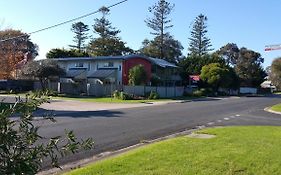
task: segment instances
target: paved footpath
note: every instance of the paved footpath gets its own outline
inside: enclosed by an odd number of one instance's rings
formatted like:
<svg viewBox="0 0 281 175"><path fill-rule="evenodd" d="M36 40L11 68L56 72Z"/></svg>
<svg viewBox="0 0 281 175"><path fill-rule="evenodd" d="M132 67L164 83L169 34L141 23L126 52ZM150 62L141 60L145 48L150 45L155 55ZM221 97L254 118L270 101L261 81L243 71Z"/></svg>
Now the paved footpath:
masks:
<svg viewBox="0 0 281 175"><path fill-rule="evenodd" d="M181 101L161 101L157 102L137 103L106 103L90 102L86 102L67 100L54 100L50 103L45 103L39 107L47 110L64 111L99 111L117 109L122 109L129 108L144 107L149 106L162 105L170 103L176 103Z"/></svg>
<svg viewBox="0 0 281 175"><path fill-rule="evenodd" d="M76 100L51 100L50 103L45 103L40 106L41 109L57 111L63 112L66 111L71 111L75 112L84 111L101 111L119 109L142 107L152 106L163 105L171 103L177 103L184 102L181 100L161 101L154 102L134 103L111 103L91 102L84 102ZM0 96L0 101L9 103L13 103L17 100L18 100L15 96L7 95L9 96L1 95ZM25 98L21 98L22 101Z"/></svg>

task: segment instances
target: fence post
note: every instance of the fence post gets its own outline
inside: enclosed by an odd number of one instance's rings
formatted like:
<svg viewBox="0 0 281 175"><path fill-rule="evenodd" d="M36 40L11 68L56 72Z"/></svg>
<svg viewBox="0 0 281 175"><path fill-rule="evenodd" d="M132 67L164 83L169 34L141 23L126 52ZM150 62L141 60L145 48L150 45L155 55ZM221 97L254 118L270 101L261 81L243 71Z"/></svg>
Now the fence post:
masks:
<svg viewBox="0 0 281 175"><path fill-rule="evenodd" d="M90 96L90 86L91 86L88 82L86 86L88 87L86 87L87 95Z"/></svg>
<svg viewBox="0 0 281 175"><path fill-rule="evenodd" d="M166 83L165 90L165 98L167 98L167 85Z"/></svg>
<svg viewBox="0 0 281 175"><path fill-rule="evenodd" d="M62 83L58 82L57 87L57 92L60 93L61 93L61 84Z"/></svg>

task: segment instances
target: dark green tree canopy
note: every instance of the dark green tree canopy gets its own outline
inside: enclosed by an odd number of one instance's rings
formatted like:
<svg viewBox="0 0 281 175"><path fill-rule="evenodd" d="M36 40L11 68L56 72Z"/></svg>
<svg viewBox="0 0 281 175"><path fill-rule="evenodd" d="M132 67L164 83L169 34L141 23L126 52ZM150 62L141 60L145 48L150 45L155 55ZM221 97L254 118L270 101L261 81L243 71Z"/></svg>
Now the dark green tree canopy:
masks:
<svg viewBox="0 0 281 175"><path fill-rule="evenodd" d="M148 56L157 58L161 58L161 56L166 60L173 63L179 62L178 61L182 55L182 51L183 47L179 41L174 39L172 36L169 35L164 38L163 49L163 55L161 55L161 51L160 51L158 43L159 43L161 39L160 37L156 37L152 40L151 41L146 39L144 40L142 44L143 44L142 48L140 49L140 53Z"/></svg>
<svg viewBox="0 0 281 175"><path fill-rule="evenodd" d="M235 66L239 57L239 54L240 50L238 46L234 43L229 43L219 49L216 53L223 57L226 61L227 64L231 66Z"/></svg>
<svg viewBox="0 0 281 175"><path fill-rule="evenodd" d="M183 79L184 80L188 80L188 76L191 75L200 75L202 67L209 64L214 63L218 63L222 65L226 64L225 63L223 59L219 56L216 54L207 54L202 56L194 55L189 55L185 58L181 60L178 64L180 68L181 75Z"/></svg>
<svg viewBox="0 0 281 175"><path fill-rule="evenodd" d="M73 40L75 44L76 45L70 45L70 47L76 49L80 52L85 49L85 43L88 38L89 38L88 35L89 28L87 24L86 26L83 22L79 22L72 24L72 26L71 31L74 32L75 36L74 35L74 40Z"/></svg>
<svg viewBox="0 0 281 175"><path fill-rule="evenodd" d="M155 40L154 43L157 47L159 51L158 52L160 53L158 57L162 59L166 58L165 57L165 52L164 54L165 47L164 49L165 42L165 38L168 38L170 33L166 32L166 30L172 27L171 21L168 17L172 11L174 7L174 4L172 5L168 2L164 0L159 0L156 4L149 8L149 12L152 13L153 17L152 18L148 18L145 22L149 28L150 28L154 31L150 33L152 34L158 39L153 39Z"/></svg>
<svg viewBox="0 0 281 175"><path fill-rule="evenodd" d="M125 55L129 54L134 53L134 51L128 47L125 46L126 42L125 44L121 39L117 38L113 37L115 38L97 38L93 39L90 43L90 48L89 48L92 55L97 56L112 56Z"/></svg>
<svg viewBox="0 0 281 175"><path fill-rule="evenodd" d="M259 87L263 80L266 75L265 71L262 67L262 64L264 61L260 54L252 50L245 48L246 47L239 48L236 44L232 43L229 43L219 49L216 53L225 59L226 63L230 66L233 67L236 73L240 80L240 85L242 86Z"/></svg>
<svg viewBox="0 0 281 175"><path fill-rule="evenodd" d="M109 9L103 6L100 10L102 17L98 19L95 19L95 24L93 25L94 31L94 33L98 34L99 37L95 38L89 43L88 50L92 55L97 56L106 56L119 55L123 55L134 52L133 51L133 50L128 47L125 47L126 43L122 41L118 36L117 38L117 34L121 32L114 27L113 28L110 21L105 17L110 14L109 13Z"/></svg>
<svg viewBox="0 0 281 175"><path fill-rule="evenodd" d="M58 66L57 61L50 59L46 59L48 60L37 61L33 61L26 64L22 71L23 76L25 76L31 78L31 77L39 79L40 82L43 89L46 89L47 87L48 80L53 77L57 77L61 76L65 74L65 71L61 68Z"/></svg>
<svg viewBox="0 0 281 175"><path fill-rule="evenodd" d="M243 47L243 48L240 49L239 56L235 66L234 67L236 73L239 77L241 82L241 86L259 87L260 85L263 81L266 74L263 68L262 69L262 64L264 61L260 54L252 50Z"/></svg>
<svg viewBox="0 0 281 175"><path fill-rule="evenodd" d="M87 57L91 56L86 52L84 51L82 52L77 51L79 50L72 49L70 50L64 49L54 48L56 49L51 49L46 55L47 58L60 58L77 57Z"/></svg>
<svg viewBox="0 0 281 175"><path fill-rule="evenodd" d="M191 52L188 54L200 56L207 54L208 52L214 50L210 48L212 46L210 40L206 35L208 31L207 28L207 22L208 18L205 15L201 14L199 16L198 15L194 21L193 26L191 32L191 36L189 39L190 41L188 49Z"/></svg>

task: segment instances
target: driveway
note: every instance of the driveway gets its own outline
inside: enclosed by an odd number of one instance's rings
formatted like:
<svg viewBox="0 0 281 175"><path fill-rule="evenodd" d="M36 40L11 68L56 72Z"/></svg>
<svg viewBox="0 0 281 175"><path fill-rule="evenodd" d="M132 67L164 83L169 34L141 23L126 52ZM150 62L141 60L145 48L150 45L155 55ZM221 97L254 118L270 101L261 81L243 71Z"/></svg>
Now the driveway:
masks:
<svg viewBox="0 0 281 175"><path fill-rule="evenodd" d="M46 103L40 106L40 108L48 110L63 111L101 111L106 110L121 109L128 108L145 107L150 106L161 105L169 103L174 103L179 102L181 101L161 101L157 102L139 103L104 103L90 102L86 102L67 100L54 100L50 103Z"/></svg>

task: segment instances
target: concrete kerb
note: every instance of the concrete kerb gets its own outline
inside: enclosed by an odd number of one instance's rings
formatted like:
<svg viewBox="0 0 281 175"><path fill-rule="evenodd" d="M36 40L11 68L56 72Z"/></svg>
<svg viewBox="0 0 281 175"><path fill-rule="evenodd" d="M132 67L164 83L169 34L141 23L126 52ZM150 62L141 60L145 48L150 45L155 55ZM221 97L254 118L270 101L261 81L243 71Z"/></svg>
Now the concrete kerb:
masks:
<svg viewBox="0 0 281 175"><path fill-rule="evenodd" d="M118 156L122 154L135 149L138 148L146 146L150 144L169 139L181 136L186 136L191 134L199 130L202 130L199 128L195 128L197 129L191 129L183 131L166 136L151 140L144 140L140 141L140 143L120 149L115 151L105 152L101 153L90 158L84 159L61 166L62 169L57 168L53 168L48 170L39 172L37 175L45 175L54 174L52 175L61 174L77 168L81 168L93 163L109 158L117 157Z"/></svg>
<svg viewBox="0 0 281 175"><path fill-rule="evenodd" d="M281 112L276 112L278 111L271 110L271 107L268 107L264 109L264 111L272 113L281 115Z"/></svg>

